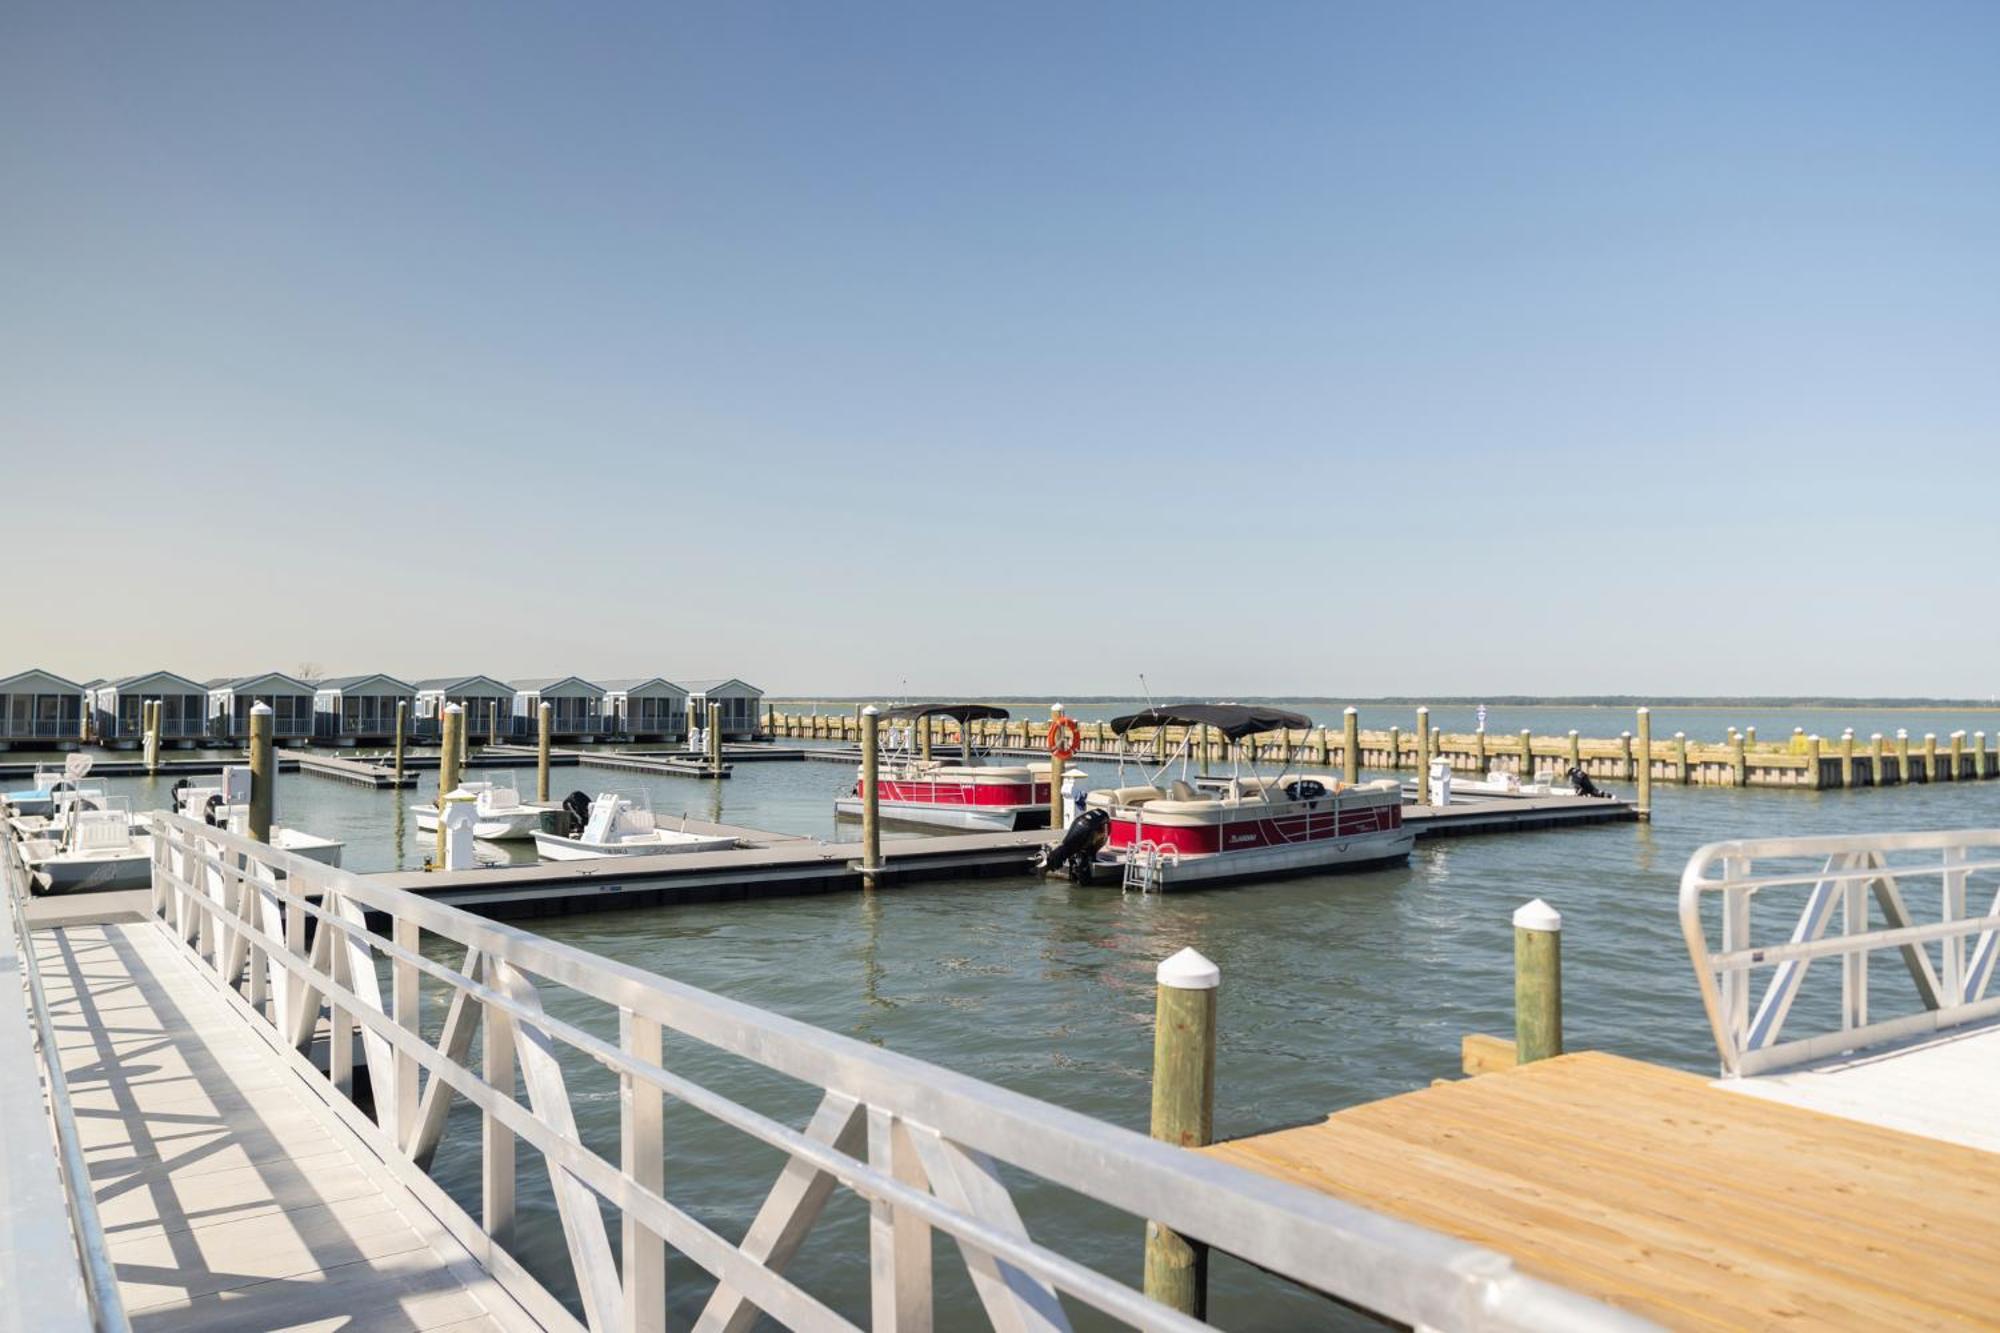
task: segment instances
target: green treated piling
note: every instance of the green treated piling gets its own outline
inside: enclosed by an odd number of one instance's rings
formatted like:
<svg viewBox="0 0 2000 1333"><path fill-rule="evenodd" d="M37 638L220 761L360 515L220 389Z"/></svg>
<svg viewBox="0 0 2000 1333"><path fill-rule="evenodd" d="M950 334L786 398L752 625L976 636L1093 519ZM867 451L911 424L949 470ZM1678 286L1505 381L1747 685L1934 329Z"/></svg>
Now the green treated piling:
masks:
<svg viewBox="0 0 2000 1333"><path fill-rule="evenodd" d="M251 775L251 795L247 814L249 836L260 842L269 843L274 812L274 787L276 772L273 739L273 711L268 704L257 702L251 710L249 725L249 755Z"/></svg>
<svg viewBox="0 0 2000 1333"><path fill-rule="evenodd" d="M405 742L408 705L408 700L398 699L396 705L394 743L394 772L396 785L399 790L404 782L405 768Z"/></svg>
<svg viewBox="0 0 2000 1333"><path fill-rule="evenodd" d="M547 803L550 798L550 780L552 729L552 705L546 701L539 703L537 714L537 760L536 799L537 803Z"/></svg>
<svg viewBox="0 0 2000 1333"><path fill-rule="evenodd" d="M1358 711L1354 706L1347 706L1343 715L1343 779L1350 785L1358 783L1360 771L1360 751Z"/></svg>
<svg viewBox="0 0 2000 1333"><path fill-rule="evenodd" d="M1433 753L1433 738L1429 720L1429 711L1427 707L1419 707L1416 712L1418 743L1417 759L1419 804L1430 805L1430 763Z"/></svg>
<svg viewBox="0 0 2000 1333"><path fill-rule="evenodd" d="M1652 756L1650 713L1649 708L1641 707L1636 711L1636 722L1638 734L1637 779L1637 815L1642 820L1649 820L1651 812Z"/></svg>
<svg viewBox="0 0 2000 1333"><path fill-rule="evenodd" d="M1188 947L1161 963L1156 970L1156 1019L1150 1131L1154 1139L1188 1149L1204 1147L1212 1142L1215 1081L1217 1003L1220 969L1194 949ZM1188 1240L1157 1222L1147 1221L1143 1288L1146 1297L1198 1320L1206 1317L1208 1247Z"/></svg>
<svg viewBox="0 0 2000 1333"><path fill-rule="evenodd" d="M1513 915L1515 957L1516 1060L1519 1065L1563 1054L1561 974L1561 915L1541 898L1519 908Z"/></svg>

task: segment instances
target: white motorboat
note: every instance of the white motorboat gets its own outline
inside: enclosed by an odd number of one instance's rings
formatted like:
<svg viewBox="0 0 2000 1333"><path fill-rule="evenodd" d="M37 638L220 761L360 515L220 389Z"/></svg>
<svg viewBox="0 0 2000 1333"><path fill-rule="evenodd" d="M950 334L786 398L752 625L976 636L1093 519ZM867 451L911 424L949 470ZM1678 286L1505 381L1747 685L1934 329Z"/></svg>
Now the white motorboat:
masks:
<svg viewBox="0 0 2000 1333"><path fill-rule="evenodd" d="M1357 869L1406 859L1415 837L1402 823L1402 791L1392 779L1350 786L1328 779L1281 772L1269 778L1237 770L1225 778L1188 777L1186 742L1147 783L1089 792L1085 811L1043 859L1043 869L1066 868L1075 879L1088 882L1100 870L1117 873L1126 887L1153 890L1216 882ZM1113 732L1178 725L1190 729L1211 728L1232 741L1270 731L1309 730L1314 724L1303 715L1268 707L1199 704L1160 707L1112 720ZM1183 775L1164 787L1158 785L1177 756Z"/></svg>
<svg viewBox="0 0 2000 1333"><path fill-rule="evenodd" d="M91 756L79 753L70 755L61 770L36 767L31 787L0 793L0 800L18 816L54 817L73 804L86 809L105 809L106 790L101 783L86 783L82 780L91 768Z"/></svg>
<svg viewBox="0 0 2000 1333"><path fill-rule="evenodd" d="M486 841L526 840L549 829L551 812L549 807L523 803L511 774L503 781L462 782L459 790L474 795L475 824L472 832L476 839ZM409 808L414 813L418 830L435 834L438 824L438 807L433 804L413 804Z"/></svg>
<svg viewBox="0 0 2000 1333"><path fill-rule="evenodd" d="M971 739L973 721L1008 718L1007 708L973 703L940 703L891 707L882 718L892 725L890 744L883 749L878 772L877 814L886 822L980 831L1012 831L1049 826L1051 763L990 764L975 749ZM959 722L962 745L958 759L939 761L924 753L916 738L931 717L947 717ZM851 791L835 799L836 816L860 819L863 805L859 772ZM1063 788L1066 808L1077 783L1089 780L1085 770L1065 767Z"/></svg>
<svg viewBox="0 0 2000 1333"><path fill-rule="evenodd" d="M1448 760L1434 760L1433 766L1446 765L1446 780L1442 790L1446 797L1461 795L1489 798L1509 798L1528 799L1570 795L1573 791L1568 783L1557 785L1554 773L1548 773L1525 782L1516 774L1496 768L1489 771L1484 779L1462 779L1449 773ZM1420 800L1419 788L1413 780L1402 783L1406 799ZM1440 791L1438 775L1434 773L1431 780L1433 805L1450 804L1449 800L1438 800Z"/></svg>
<svg viewBox="0 0 2000 1333"><path fill-rule="evenodd" d="M573 836L538 831L533 837L540 857L551 860L575 860L727 850L738 845L733 836L701 835L659 827L645 798L633 799L605 792L589 804L587 818Z"/></svg>
<svg viewBox="0 0 2000 1333"><path fill-rule="evenodd" d="M223 768L218 786L199 788L184 778L172 788L175 812L239 835L248 835L248 813L251 778L247 768L230 766ZM270 845L280 850L331 866L340 866L344 843L273 822Z"/></svg>
<svg viewBox="0 0 2000 1333"><path fill-rule="evenodd" d="M124 798L108 798L104 809L71 808L51 827L49 836L25 838L20 845L22 858L32 878L33 892L52 894L145 887L151 882L152 836L133 829L129 804Z"/></svg>

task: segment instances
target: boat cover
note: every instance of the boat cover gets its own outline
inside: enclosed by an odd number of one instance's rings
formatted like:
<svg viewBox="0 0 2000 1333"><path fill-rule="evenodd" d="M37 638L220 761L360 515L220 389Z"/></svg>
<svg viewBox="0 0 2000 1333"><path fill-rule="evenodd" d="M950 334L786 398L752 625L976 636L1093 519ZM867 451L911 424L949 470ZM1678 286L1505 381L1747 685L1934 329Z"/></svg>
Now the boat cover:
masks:
<svg viewBox="0 0 2000 1333"><path fill-rule="evenodd" d="M1134 714L1112 719L1113 734L1122 735L1134 729L1155 728L1166 725L1205 726L1214 728L1231 740L1252 734L1287 729L1310 729L1314 724L1310 718L1302 714L1269 706L1232 704L1173 704L1157 706Z"/></svg>
<svg viewBox="0 0 2000 1333"><path fill-rule="evenodd" d="M1006 708L991 705L971 703L928 703L899 705L888 708L882 715L885 720L913 720L927 716L942 716L949 717L962 723L971 720L1004 719L1011 716Z"/></svg>

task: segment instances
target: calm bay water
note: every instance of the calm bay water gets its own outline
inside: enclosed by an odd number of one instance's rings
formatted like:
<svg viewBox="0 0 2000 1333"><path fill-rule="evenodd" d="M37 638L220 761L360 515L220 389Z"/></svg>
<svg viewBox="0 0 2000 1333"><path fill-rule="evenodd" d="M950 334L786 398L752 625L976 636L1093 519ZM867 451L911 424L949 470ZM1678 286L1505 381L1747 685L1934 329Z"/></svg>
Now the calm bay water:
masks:
<svg viewBox="0 0 2000 1333"><path fill-rule="evenodd" d="M1675 913L1678 876L1694 848L1723 837L1986 826L2000 824L2000 782L1822 793L1655 787L1655 822L1421 843L1407 868L1147 898L1022 876L924 884L884 891L553 918L532 923L547 936L1143 1131L1147 1120L1154 964L1183 946L1196 946L1223 968L1216 1130L1227 1137L1300 1121L1456 1074L1462 1034L1511 1031L1511 911L1542 896L1564 913L1567 1042L1706 1073L1716 1064ZM647 790L657 811L833 837L830 801L853 780L846 766L818 763L741 764L726 783L558 769L556 788ZM774 1156L680 1108L669 1114L669 1195L729 1236L740 1234L780 1164ZM347 841L346 866L366 872L420 864L427 843L397 811L422 793L372 792L309 776L285 776L279 790L279 820ZM1141 1240L1132 1222L1043 1187L1026 1186L1019 1197L1032 1231L1109 1271L1136 1282ZM1214 1318L1230 1328L1336 1326L1348 1316L1225 1260L1216 1261ZM850 1201L835 1208L794 1269L813 1290L853 1317L866 1313L865 1217ZM670 1062L797 1124L809 1114L815 1094L683 1044L669 1049ZM600 1069L573 1069L583 1133L615 1158L617 1093ZM461 1112L436 1168L448 1187L477 1210L477 1123ZM545 1183L523 1182L524 1229L555 1286L564 1262ZM674 1263L675 1322L692 1318L708 1288L690 1263ZM108 784L144 808L164 803L168 780L117 779ZM616 1021L558 991L549 1006L613 1037ZM961 1265L940 1244L941 1309L966 1298ZM1757 719L1763 735L1790 729L1785 714ZM1490 728L1512 727L1515 713L1493 712ZM1112 765L1086 765L1107 781Z"/></svg>

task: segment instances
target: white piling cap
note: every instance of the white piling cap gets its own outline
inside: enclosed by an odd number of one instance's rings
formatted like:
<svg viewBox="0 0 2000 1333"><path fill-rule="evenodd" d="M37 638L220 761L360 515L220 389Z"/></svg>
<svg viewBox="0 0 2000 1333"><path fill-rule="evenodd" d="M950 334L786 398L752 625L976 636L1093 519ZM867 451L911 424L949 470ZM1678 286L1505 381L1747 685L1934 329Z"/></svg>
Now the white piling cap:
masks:
<svg viewBox="0 0 2000 1333"><path fill-rule="evenodd" d="M1683 731L1677 731L1675 734L1675 739L1680 740L1685 739L1686 733Z"/></svg>
<svg viewBox="0 0 2000 1333"><path fill-rule="evenodd" d="M1637 715L1650 715L1650 707L1642 706L1636 709Z"/></svg>
<svg viewBox="0 0 2000 1333"><path fill-rule="evenodd" d="M1218 988L1220 980L1220 971L1218 966L1192 947L1186 947L1157 965L1155 982L1159 985L1177 989L1198 990Z"/></svg>
<svg viewBox="0 0 2000 1333"><path fill-rule="evenodd" d="M1871 733L1871 739L1878 741L1883 739L1883 734L1879 732Z"/></svg>
<svg viewBox="0 0 2000 1333"><path fill-rule="evenodd" d="M1544 900L1538 898L1516 909L1511 922L1516 928L1544 932L1559 932L1562 927L1561 914Z"/></svg>
<svg viewBox="0 0 2000 1333"><path fill-rule="evenodd" d="M1050 712L1055 715L1060 715L1064 713L1064 706L1060 702L1050 704Z"/></svg>
<svg viewBox="0 0 2000 1333"><path fill-rule="evenodd" d="M455 702L451 702L446 704L443 710L446 713L463 713L463 709L461 705Z"/></svg>
<svg viewBox="0 0 2000 1333"><path fill-rule="evenodd" d="M269 704L258 700L253 706L251 710L252 715L271 715L273 711Z"/></svg>
<svg viewBox="0 0 2000 1333"><path fill-rule="evenodd" d="M862 716L866 717L879 715L879 710L875 705L871 704L866 706L862 710Z"/></svg>
<svg viewBox="0 0 2000 1333"><path fill-rule="evenodd" d="M1344 714L1351 715L1358 715L1358 707L1350 705L1344 709Z"/></svg>

